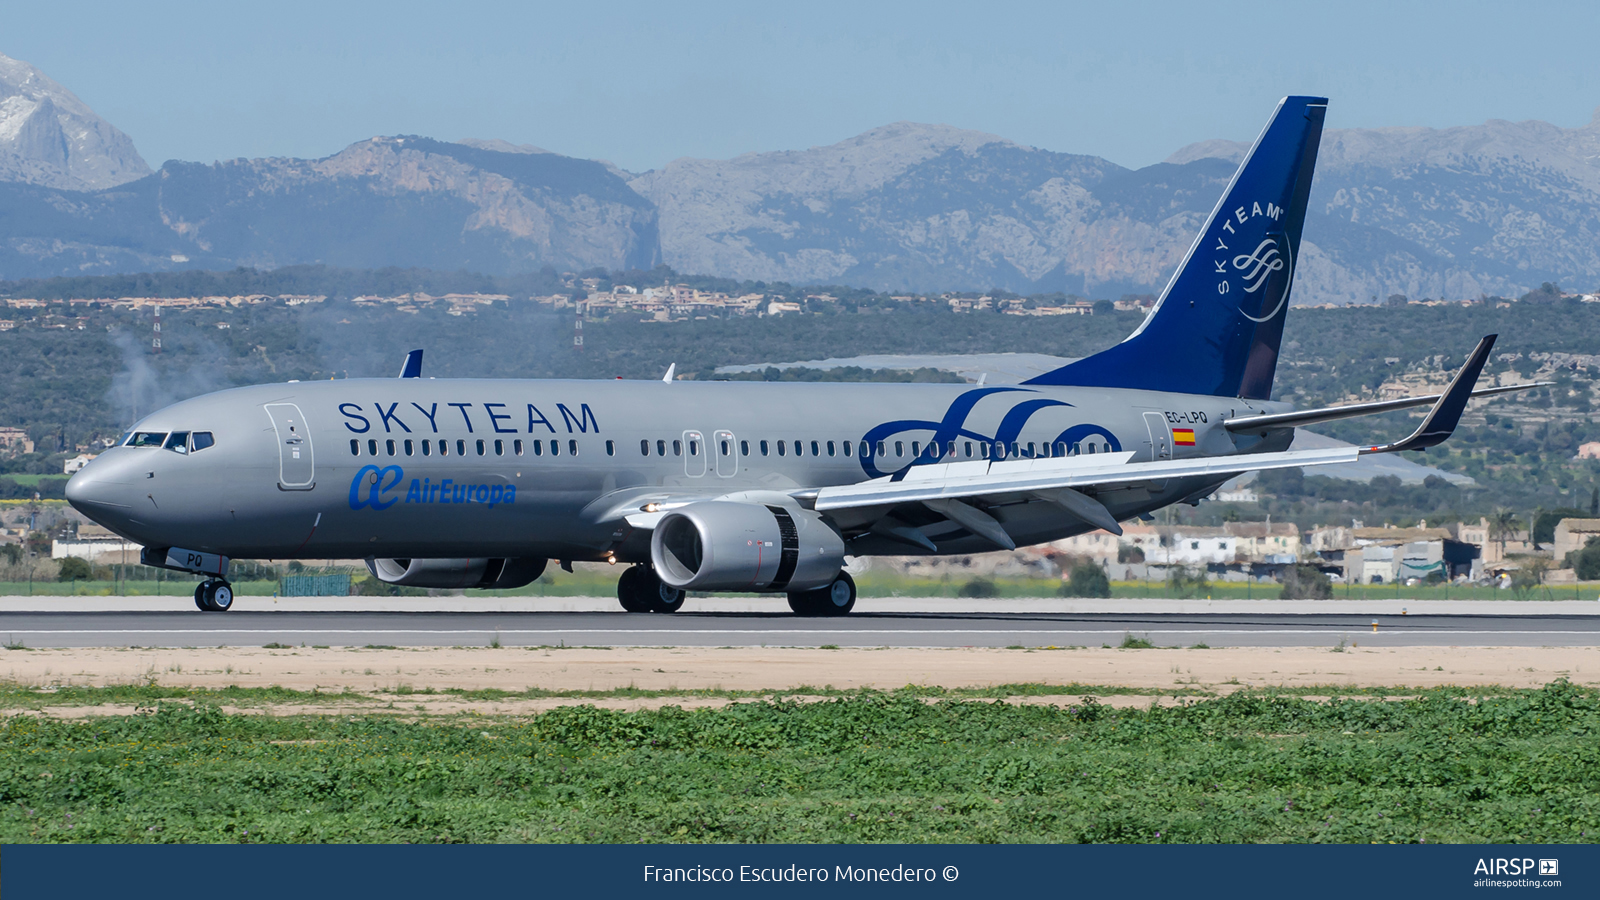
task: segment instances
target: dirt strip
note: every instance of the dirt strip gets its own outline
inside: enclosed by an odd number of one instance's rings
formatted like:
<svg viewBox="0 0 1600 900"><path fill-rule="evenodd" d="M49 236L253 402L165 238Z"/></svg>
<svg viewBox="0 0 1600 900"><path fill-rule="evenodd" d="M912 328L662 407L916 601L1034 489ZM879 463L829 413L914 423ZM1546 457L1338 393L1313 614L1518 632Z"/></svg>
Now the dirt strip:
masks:
<svg viewBox="0 0 1600 900"><path fill-rule="evenodd" d="M36 687L66 684L92 686L145 683L212 688L235 686L369 693L427 689L595 691L635 688L655 691L730 690L772 691L811 687L891 689L911 685L969 688L1019 683L1118 686L1158 690L1194 689L1222 693L1250 686L1432 687L1441 685L1535 687L1563 677L1580 684L1600 684L1600 648L1458 648L1442 647L1356 648L1335 653L1326 648L1153 649L1143 650L870 649L670 648L565 649L477 648L369 649L342 648L92 649L0 650L0 681Z"/></svg>

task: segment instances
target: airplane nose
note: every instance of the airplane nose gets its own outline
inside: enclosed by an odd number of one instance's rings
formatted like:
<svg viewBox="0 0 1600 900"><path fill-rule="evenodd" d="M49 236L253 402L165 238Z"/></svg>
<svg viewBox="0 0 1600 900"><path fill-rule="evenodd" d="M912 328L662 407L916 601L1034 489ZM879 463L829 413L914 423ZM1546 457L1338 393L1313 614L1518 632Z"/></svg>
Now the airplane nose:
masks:
<svg viewBox="0 0 1600 900"><path fill-rule="evenodd" d="M108 527L122 519L130 508L123 495L127 492L128 485L116 479L110 467L90 465L70 477L64 491L67 500L76 509L94 521Z"/></svg>

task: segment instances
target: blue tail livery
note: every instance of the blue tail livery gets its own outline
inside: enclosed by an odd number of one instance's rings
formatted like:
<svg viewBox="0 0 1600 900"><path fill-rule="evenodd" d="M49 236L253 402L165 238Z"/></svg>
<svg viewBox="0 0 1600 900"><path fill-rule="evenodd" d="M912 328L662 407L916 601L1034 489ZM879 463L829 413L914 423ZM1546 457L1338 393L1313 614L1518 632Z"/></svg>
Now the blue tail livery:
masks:
<svg viewBox="0 0 1600 900"><path fill-rule="evenodd" d="M1327 103L1325 98L1289 96L1280 103L1145 322L1123 343L1025 382L1034 385L1117 387L1269 399Z"/></svg>

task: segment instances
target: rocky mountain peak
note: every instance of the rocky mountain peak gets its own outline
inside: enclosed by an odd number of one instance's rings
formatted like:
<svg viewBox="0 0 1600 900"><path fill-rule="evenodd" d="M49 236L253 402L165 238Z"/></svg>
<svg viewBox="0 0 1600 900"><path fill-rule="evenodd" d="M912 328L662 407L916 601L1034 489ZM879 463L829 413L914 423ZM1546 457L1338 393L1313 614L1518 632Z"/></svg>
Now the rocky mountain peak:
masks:
<svg viewBox="0 0 1600 900"><path fill-rule="evenodd" d="M0 54L0 181L22 182L69 190L93 190L122 184L148 175L151 171L126 135L104 120L72 93L30 64Z"/></svg>

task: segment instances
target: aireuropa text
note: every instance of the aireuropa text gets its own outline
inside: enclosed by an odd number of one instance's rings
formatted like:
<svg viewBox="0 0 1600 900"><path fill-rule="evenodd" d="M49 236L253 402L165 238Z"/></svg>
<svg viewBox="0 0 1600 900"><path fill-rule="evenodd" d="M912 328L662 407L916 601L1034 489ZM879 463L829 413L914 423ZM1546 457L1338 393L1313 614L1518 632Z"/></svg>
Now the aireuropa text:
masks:
<svg viewBox="0 0 1600 900"><path fill-rule="evenodd" d="M741 866L736 870L730 867L710 868L701 866L685 867L663 867L648 865L644 866L644 881L649 882L737 882L757 883L845 881L850 882L933 882L939 878L935 869L903 866L872 868L836 866L831 874L826 867L808 868L792 864L786 867Z"/></svg>

